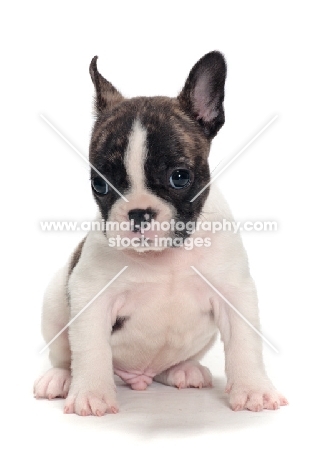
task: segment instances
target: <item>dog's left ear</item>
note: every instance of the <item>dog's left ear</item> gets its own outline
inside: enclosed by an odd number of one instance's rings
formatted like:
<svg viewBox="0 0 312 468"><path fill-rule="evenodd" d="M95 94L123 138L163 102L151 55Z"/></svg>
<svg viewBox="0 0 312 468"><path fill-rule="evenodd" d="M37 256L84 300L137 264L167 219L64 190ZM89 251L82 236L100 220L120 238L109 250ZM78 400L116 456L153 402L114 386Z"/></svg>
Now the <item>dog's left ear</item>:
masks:
<svg viewBox="0 0 312 468"><path fill-rule="evenodd" d="M95 110L98 115L104 111L113 107L124 99L122 95L118 92L116 88L99 73L97 67L97 61L98 57L96 56L92 59L89 70L95 89L96 93L95 98Z"/></svg>
<svg viewBox="0 0 312 468"><path fill-rule="evenodd" d="M226 76L226 63L224 57L220 52L215 51L207 54L200 59L191 70L183 89L178 97L178 101L185 112L192 118L198 121L202 125L207 138L212 139L225 122L223 105L224 95L224 88Z"/></svg>

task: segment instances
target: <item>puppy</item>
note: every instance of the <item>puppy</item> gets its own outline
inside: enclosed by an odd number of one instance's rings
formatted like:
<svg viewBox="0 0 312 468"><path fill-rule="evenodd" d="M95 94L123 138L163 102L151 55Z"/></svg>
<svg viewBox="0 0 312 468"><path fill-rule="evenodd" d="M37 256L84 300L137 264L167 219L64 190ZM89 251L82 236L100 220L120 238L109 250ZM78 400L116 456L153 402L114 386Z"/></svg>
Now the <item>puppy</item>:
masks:
<svg viewBox="0 0 312 468"><path fill-rule="evenodd" d="M90 72L95 88L95 106L96 118L90 145L91 187L99 209L97 220L106 222L103 229L90 231L48 287L44 299L42 319L43 336L48 344L70 322L70 326L50 344L50 359L53 367L35 383L34 392L37 398L66 397L64 412L98 416L118 411L114 373L134 389L143 390L154 381L180 388L213 386L211 372L198 362L212 345L219 332L224 343L227 383L230 407L234 410L247 409L254 411L278 408L288 402L276 391L266 374L262 358L261 339L252 327L260 329L256 290L249 272L247 257L239 235L229 231L207 233L199 221L233 221L228 205L213 184L202 191L211 179L207 160L212 140L224 123L223 103L226 66L223 56L218 52L211 52L200 59L192 69L178 98L157 97L125 99L97 70L97 56L91 61ZM197 224L196 229L189 230L190 223ZM245 322L237 311L245 317Z"/></svg>

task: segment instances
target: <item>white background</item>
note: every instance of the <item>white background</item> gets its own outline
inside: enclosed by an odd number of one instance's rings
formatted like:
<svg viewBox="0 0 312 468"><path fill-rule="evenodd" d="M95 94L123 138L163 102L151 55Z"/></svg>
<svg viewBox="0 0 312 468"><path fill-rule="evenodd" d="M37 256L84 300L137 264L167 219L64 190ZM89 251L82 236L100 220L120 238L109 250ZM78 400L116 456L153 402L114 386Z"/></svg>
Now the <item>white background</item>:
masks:
<svg viewBox="0 0 312 468"><path fill-rule="evenodd" d="M311 176L311 55L309 47L311 40L308 2L257 1L194 1L190 2L87 1L82 8L80 2L13 2L2 13L1 40L1 161L2 280L1 347L1 423L5 438L0 457L5 459L5 466L20 466L26 462L34 467L75 465L100 466L127 464L131 466L229 466L280 466L287 461L301 467L310 466L311 461L306 422L310 422L311 384L311 285ZM264 345L265 363L275 384L289 399L291 405L278 411L255 414L247 412L234 413L228 408L224 385L222 345L218 344L205 361L214 373L216 386L213 390L177 390L155 384L145 393L118 386L121 413L98 418L62 414L63 401L37 401L32 398L32 382L47 364L47 357L38 354L44 343L40 334L40 308L44 289L54 271L63 264L83 233L42 233L39 226L39 220L90 220L95 214L86 165L46 124L38 114L43 113L86 156L92 123L92 84L87 70L93 55L99 55L98 68L126 97L141 95L177 95L191 67L203 54L216 49L224 52L228 65L225 106L226 122L213 144L210 157L211 169L221 162L220 168L231 158L276 114L277 120L217 181L238 220L278 220L279 228L277 233L244 233L243 239L249 255L252 274L258 287L263 334L280 350L278 355Z"/></svg>

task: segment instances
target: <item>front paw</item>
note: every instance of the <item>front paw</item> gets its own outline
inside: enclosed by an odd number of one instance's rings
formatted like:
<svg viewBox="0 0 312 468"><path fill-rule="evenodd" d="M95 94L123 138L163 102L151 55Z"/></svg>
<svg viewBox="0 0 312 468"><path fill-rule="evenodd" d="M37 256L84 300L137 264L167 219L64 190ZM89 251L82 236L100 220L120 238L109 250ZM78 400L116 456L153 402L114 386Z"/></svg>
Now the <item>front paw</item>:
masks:
<svg viewBox="0 0 312 468"><path fill-rule="evenodd" d="M207 367L203 366L197 361L186 361L172 367L165 372L166 383L169 385L174 386L180 389L185 388L191 387L196 388L208 387L212 387L212 377L211 373Z"/></svg>
<svg viewBox="0 0 312 468"><path fill-rule="evenodd" d="M117 413L119 409L116 397L115 391L103 391L95 390L81 389L77 391L70 391L70 392L65 402L64 413L68 414L73 413L83 416L93 415L98 416L102 416L106 413Z"/></svg>
<svg viewBox="0 0 312 468"><path fill-rule="evenodd" d="M37 398L44 398L53 399L59 397L64 398L67 396L70 384L71 378L70 372L68 369L56 368L52 368L36 381L34 385L34 396Z"/></svg>
<svg viewBox="0 0 312 468"><path fill-rule="evenodd" d="M226 392L230 394L230 405L233 410L237 411L245 409L256 412L262 411L264 409L275 410L288 404L287 399L277 391L269 381L266 380L262 381L249 383L239 382L227 385Z"/></svg>

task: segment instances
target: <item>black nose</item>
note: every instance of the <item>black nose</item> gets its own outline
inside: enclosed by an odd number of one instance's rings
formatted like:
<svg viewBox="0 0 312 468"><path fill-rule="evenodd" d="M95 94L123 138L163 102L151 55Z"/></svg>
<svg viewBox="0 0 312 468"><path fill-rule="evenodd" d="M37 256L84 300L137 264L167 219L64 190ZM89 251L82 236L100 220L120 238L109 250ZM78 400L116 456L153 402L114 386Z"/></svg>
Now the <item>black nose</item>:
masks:
<svg viewBox="0 0 312 468"><path fill-rule="evenodd" d="M141 228L141 225L145 222L149 222L156 216L156 212L149 208L145 210L143 209L134 209L129 211L128 213L129 219L131 222L131 230L134 232L139 232Z"/></svg>

